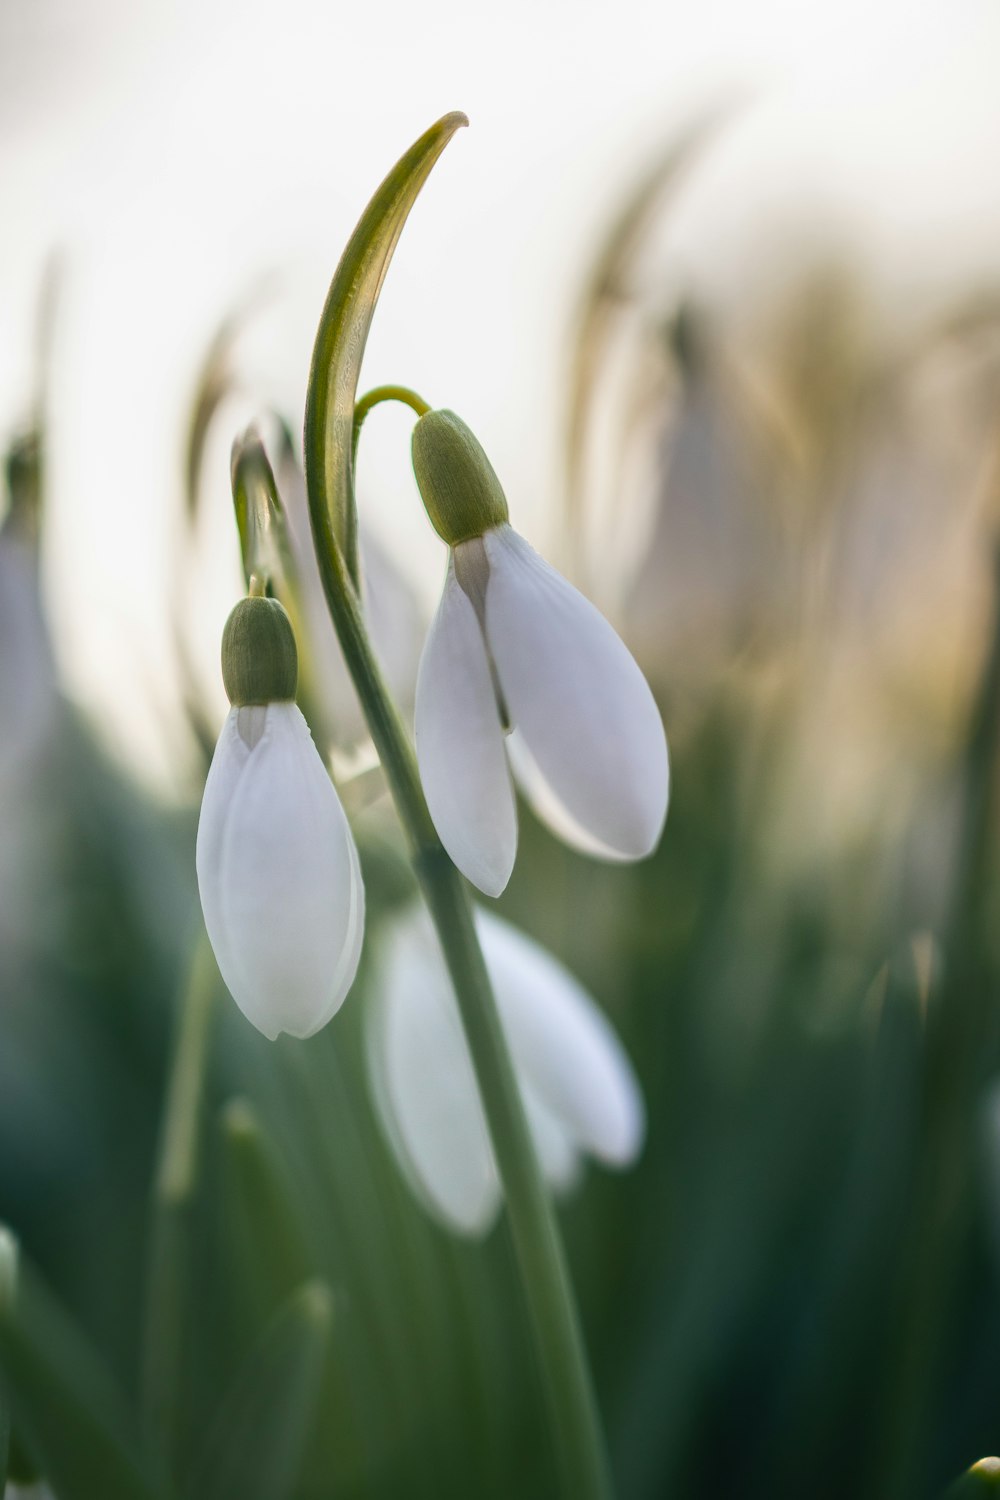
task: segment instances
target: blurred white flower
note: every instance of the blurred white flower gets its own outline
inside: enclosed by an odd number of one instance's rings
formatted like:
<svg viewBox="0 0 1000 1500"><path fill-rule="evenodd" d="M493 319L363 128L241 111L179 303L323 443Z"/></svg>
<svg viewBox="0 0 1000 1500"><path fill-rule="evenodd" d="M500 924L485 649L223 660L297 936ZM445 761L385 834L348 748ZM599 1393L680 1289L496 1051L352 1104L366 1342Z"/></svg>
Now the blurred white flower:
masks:
<svg viewBox="0 0 1000 1500"><path fill-rule="evenodd" d="M322 1028L340 1007L353 981L359 961L364 927L364 893L357 850L339 798L313 743L306 721L293 701L232 707L221 733L206 784L197 837L197 874L206 927L224 980L247 1019L272 1040L282 1032L304 1039Z"/></svg>
<svg viewBox="0 0 1000 1500"><path fill-rule="evenodd" d="M332 744L347 752L367 740L369 732L330 617L312 541L304 478L300 466L286 454L280 475L291 549L297 570L302 617L300 634L305 640L309 684L316 696L318 709ZM362 521L359 533L363 607L371 640L395 701L407 714L411 713L425 619L413 589L372 531Z"/></svg>
<svg viewBox="0 0 1000 1500"><path fill-rule="evenodd" d="M14 775L29 767L55 721L58 705L56 672L39 587L37 545L30 536L23 535L16 516L10 515L0 529L0 738L0 787L12 790Z"/></svg>
<svg viewBox="0 0 1000 1500"><path fill-rule="evenodd" d="M458 867L484 894L498 896L509 880L516 852L517 822L511 771L540 817L563 839L586 853L611 860L634 860L648 855L657 844L666 814L669 785L668 753L661 718L648 684L627 648L601 613L533 550L506 522L452 547L443 597L424 649L417 682L415 724L417 756L429 808L443 844Z"/></svg>
<svg viewBox="0 0 1000 1500"><path fill-rule="evenodd" d="M430 918L415 907L391 927L380 952L366 1016L368 1072L379 1116L402 1173L421 1202L446 1227L468 1235L483 1235L497 1218L502 1194L484 1114L455 999ZM495 993L500 1019L510 1047L532 1136L547 1182L559 1194L579 1181L585 1154L615 1168L628 1166L640 1152L645 1132L645 1107L633 1069L610 1023L584 988L544 948L493 915L477 910L476 925Z"/></svg>

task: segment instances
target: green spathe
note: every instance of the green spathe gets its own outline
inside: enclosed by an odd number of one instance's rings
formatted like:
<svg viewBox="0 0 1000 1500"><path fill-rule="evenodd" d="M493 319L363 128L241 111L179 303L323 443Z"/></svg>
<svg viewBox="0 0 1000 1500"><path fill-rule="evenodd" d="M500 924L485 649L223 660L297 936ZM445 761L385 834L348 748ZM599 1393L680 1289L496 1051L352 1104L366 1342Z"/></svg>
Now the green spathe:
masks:
<svg viewBox="0 0 1000 1500"><path fill-rule="evenodd" d="M227 694L232 705L238 707L294 700L297 682L297 647L289 617L280 602L274 598L251 596L240 601L231 612L224 629L222 643L222 674Z"/></svg>
<svg viewBox="0 0 1000 1500"><path fill-rule="evenodd" d="M482 446L466 424L452 412L444 409L431 411L419 419L413 430L412 443L413 466L424 506L436 531L451 546L481 536L487 531L508 521L508 508L500 482Z"/></svg>

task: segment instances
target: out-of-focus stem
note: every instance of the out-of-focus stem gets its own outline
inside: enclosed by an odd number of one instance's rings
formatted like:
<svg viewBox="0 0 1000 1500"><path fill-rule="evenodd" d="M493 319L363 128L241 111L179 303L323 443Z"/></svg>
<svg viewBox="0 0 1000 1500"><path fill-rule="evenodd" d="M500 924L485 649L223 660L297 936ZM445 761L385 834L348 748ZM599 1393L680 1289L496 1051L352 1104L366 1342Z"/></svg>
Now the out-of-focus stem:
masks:
<svg viewBox="0 0 1000 1500"><path fill-rule="evenodd" d="M168 1080L157 1169L153 1189L142 1357L141 1392L144 1426L169 1465L178 1441L184 1354L190 1329L191 1248L192 1222L199 1179L210 1022L218 972L208 939L203 932L194 950L177 1017L173 1057Z"/></svg>
<svg viewBox="0 0 1000 1500"><path fill-rule="evenodd" d="M996 997L990 984L984 901L994 852L998 809L997 771L1000 758L1000 543L993 543L994 611L989 645L972 714L966 748L958 848L948 925L944 937L945 977L929 1018L926 1045L927 1068L914 1219L908 1242L912 1251L902 1284L904 1311L890 1367L884 1468L879 1495L887 1500L912 1494L922 1455L919 1435L926 1430L925 1414L954 1302L958 1266L971 1221L981 1096L997 1030Z"/></svg>

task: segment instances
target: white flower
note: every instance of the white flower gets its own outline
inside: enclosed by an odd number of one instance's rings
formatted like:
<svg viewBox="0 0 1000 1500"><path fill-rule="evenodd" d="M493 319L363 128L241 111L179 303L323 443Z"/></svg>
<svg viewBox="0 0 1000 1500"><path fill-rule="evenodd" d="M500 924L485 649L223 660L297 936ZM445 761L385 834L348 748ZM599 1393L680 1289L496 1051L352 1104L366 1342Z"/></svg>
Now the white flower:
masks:
<svg viewBox="0 0 1000 1500"><path fill-rule="evenodd" d="M331 620L312 540L304 477L296 462L287 459L281 477L290 547L296 567L303 628L310 665L309 683L317 698L324 728L333 744L343 751L355 749L368 738L368 727ZM397 704L409 715L412 711L420 642L427 621L411 586L375 534L362 521L359 534L363 605L371 641Z"/></svg>
<svg viewBox="0 0 1000 1500"><path fill-rule="evenodd" d="M500 1207L501 1189L479 1094L454 995L430 920L423 911L415 908L392 927L381 952L367 1013L367 1051L370 1080L381 1122L403 1174L424 1205L445 1226L463 1234L482 1235L492 1226ZM615 1168L631 1164L641 1149L646 1126L642 1095L627 1056L607 1019L584 989L552 956L522 933L488 913L476 911L476 927L495 992L501 1023L510 1047L532 1136L546 1179L556 1192L569 1190L579 1179L585 1154Z"/></svg>
<svg viewBox="0 0 1000 1500"><path fill-rule="evenodd" d="M550 566L505 521L452 546L443 598L425 645L416 687L415 733L420 772L431 815L446 850L465 875L484 893L496 897L508 883L516 853L517 825L511 770L533 807L557 834L586 853L613 860L634 860L649 854L658 842L666 814L669 783L668 753L662 722L648 684L627 648L599 611Z"/></svg>
<svg viewBox="0 0 1000 1500"><path fill-rule="evenodd" d="M56 673L39 589L37 545L21 530L14 515L9 515L0 529L0 749L0 787L15 796L15 777L32 770L38 753L55 722L58 705Z"/></svg>
<svg viewBox="0 0 1000 1500"><path fill-rule="evenodd" d="M339 798L315 748L306 721L293 701L233 707L223 727L206 784L197 837L197 874L206 927L223 978L245 1016L271 1040L283 1032L304 1039L330 1021L347 994L359 963L364 924L364 893L356 847Z"/></svg>

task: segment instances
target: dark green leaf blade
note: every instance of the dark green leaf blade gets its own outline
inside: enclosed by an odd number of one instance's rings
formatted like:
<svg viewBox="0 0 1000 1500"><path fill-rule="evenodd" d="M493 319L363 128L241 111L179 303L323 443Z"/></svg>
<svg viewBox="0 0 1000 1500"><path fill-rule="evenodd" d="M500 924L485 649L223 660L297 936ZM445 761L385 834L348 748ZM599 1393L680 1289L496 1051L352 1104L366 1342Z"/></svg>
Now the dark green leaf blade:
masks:
<svg viewBox="0 0 1000 1500"><path fill-rule="evenodd" d="M469 123L465 115L455 111L443 117L420 138L390 171L366 208L345 249L330 286L314 347L306 405L304 445L306 469L310 492L316 487L324 499L323 510L332 535L317 539L317 546L326 549L334 538L356 580L356 518L354 514L352 474L352 443L354 412L361 366L372 318L391 258L409 213L434 164L457 129Z"/></svg>
<svg viewBox="0 0 1000 1500"><path fill-rule="evenodd" d="M290 1500L295 1488L322 1385L332 1317L332 1300L326 1284L314 1279L300 1287L270 1322L221 1404L188 1491L189 1500L219 1500L231 1496L246 1500Z"/></svg>
<svg viewBox="0 0 1000 1500"><path fill-rule="evenodd" d="M0 1254L10 1274L2 1276L10 1295L0 1295L0 1367L6 1379L12 1413L18 1432L62 1500L159 1500L166 1492L155 1482L133 1441L128 1410L107 1369L71 1321L18 1259L13 1237L0 1229Z"/></svg>

